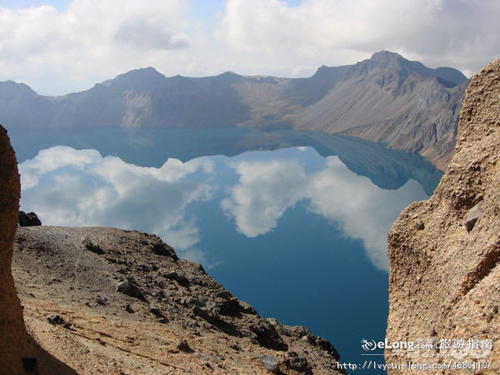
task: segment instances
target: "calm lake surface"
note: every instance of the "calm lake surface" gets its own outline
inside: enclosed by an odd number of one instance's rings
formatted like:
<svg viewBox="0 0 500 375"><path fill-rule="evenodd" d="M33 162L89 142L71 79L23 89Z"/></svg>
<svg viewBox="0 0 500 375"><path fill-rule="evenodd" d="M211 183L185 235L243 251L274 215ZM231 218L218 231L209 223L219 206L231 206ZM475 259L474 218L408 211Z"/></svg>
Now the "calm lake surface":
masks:
<svg viewBox="0 0 500 375"><path fill-rule="evenodd" d="M381 145L346 137L307 132L279 131L270 132L240 129L193 130L143 130L139 133L111 128L77 132L10 132L19 160L22 179L22 209L37 212L44 224L74 226L110 226L156 233L177 250L179 255L203 264L208 272L239 298L253 304L264 317L274 317L288 325L305 325L315 334L329 339L341 354L341 361L359 363L364 360L360 339L384 340L387 314L387 274L386 233L402 209L413 201L425 199L433 191L442 174L417 155L386 149Z"/></svg>

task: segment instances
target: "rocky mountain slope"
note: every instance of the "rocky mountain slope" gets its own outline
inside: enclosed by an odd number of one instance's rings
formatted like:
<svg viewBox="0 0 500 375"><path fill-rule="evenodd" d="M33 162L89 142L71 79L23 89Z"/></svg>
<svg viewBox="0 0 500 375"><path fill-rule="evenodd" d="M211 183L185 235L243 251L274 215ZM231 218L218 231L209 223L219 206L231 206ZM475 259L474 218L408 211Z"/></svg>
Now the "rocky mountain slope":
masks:
<svg viewBox="0 0 500 375"><path fill-rule="evenodd" d="M409 361L428 366L434 364L481 363L483 368L459 368L392 370L388 374L500 374L500 317L498 311L500 304L500 151L500 59L487 66L471 80L461 110L457 147L453 158L435 193L429 200L412 204L404 210L389 234L390 276L390 308L387 334L389 342L422 340L433 344L432 348L414 350L386 350L386 363L403 364Z"/></svg>
<svg viewBox="0 0 500 375"><path fill-rule="evenodd" d="M396 54L380 52L373 55L371 59L346 67L320 69L313 78L320 82L331 82L332 88L320 99L304 108L295 115L294 126L304 129L314 129L351 135L378 142L387 143L389 147L411 152L418 152L443 170L453 152L459 109L466 83L465 77L459 72L449 68L430 69L417 62L409 61Z"/></svg>
<svg viewBox="0 0 500 375"><path fill-rule="evenodd" d="M351 65L336 67L322 67L310 78L291 79L271 77L250 77L228 72L214 77L194 78L178 76L167 78L152 68L134 70L99 84L86 91L58 97L41 96L25 85L12 82L0 82L0 121L10 128L86 128L110 126L188 128L217 128L243 126L251 127L304 129L346 134L388 144L391 148L420 153L442 169L448 161L454 145L459 107L467 79L463 74L451 68L430 69L417 62L409 61L394 53L383 51L375 54L369 59Z"/></svg>
<svg viewBox="0 0 500 375"><path fill-rule="evenodd" d="M80 374L158 374L162 373L189 374L336 374L338 354L328 341L312 335L306 328L284 326L274 319L264 319L250 306L234 297L206 273L201 266L178 258L173 250L156 236L130 231L108 228L71 228L38 226L18 228L13 266L17 285L24 307L28 330L40 344Z"/></svg>
<svg viewBox="0 0 500 375"><path fill-rule="evenodd" d="M154 235L109 228L72 228L39 226L19 227L14 241L18 219L19 181L15 156L4 129L0 127L0 266L0 324L2 328L0 339L0 375L35 374L179 374L343 374L338 368L338 353L328 341L313 335L306 328L285 326L274 319L264 319L249 305L237 299L207 274L201 266L178 258L173 250ZM12 274L15 280L21 303L17 295Z"/></svg>
<svg viewBox="0 0 500 375"><path fill-rule="evenodd" d="M284 326L274 319L264 319L250 306L234 297L206 273L201 266L178 258L173 250L156 236L109 228L72 228L39 226L18 228L12 268L24 307L26 323L29 331L38 342L79 374L226 374L265 374L269 373L292 374L336 374L338 354L328 341L312 335L306 328Z"/></svg>

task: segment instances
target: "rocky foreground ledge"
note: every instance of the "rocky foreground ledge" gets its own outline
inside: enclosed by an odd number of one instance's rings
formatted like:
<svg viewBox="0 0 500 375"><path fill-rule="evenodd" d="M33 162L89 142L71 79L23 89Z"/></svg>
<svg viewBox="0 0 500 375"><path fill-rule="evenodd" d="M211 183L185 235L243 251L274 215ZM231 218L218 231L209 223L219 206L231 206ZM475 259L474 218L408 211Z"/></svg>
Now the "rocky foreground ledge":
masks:
<svg viewBox="0 0 500 375"><path fill-rule="evenodd" d="M414 350L386 350L386 363L397 366L388 374L500 374L500 245L500 59L487 66L471 80L461 110L457 148L453 158L435 193L429 200L413 204L404 210L389 234L390 276L390 307L387 336L389 342L413 342L417 345L428 345ZM412 370L403 368L410 361L416 365Z"/></svg>
<svg viewBox="0 0 500 375"><path fill-rule="evenodd" d="M338 354L328 341L312 335L306 328L285 326L274 319L264 319L252 307L236 298L205 272L202 266L178 258L173 250L154 235L109 228L73 228L38 226L19 228L16 237L13 264L13 272L24 309L24 314L28 333L47 351L80 374L341 374L337 369Z"/></svg>

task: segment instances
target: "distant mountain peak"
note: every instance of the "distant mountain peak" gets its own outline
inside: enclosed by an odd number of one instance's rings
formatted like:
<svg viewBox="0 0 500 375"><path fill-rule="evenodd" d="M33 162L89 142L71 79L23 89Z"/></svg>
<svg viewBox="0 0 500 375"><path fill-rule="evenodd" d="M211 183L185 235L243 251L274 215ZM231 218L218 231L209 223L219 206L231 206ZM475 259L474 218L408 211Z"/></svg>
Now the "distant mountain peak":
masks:
<svg viewBox="0 0 500 375"><path fill-rule="evenodd" d="M222 73L218 76L238 76L240 75L236 73L231 71L226 71Z"/></svg>
<svg viewBox="0 0 500 375"><path fill-rule="evenodd" d="M421 71L422 68L426 69L423 64L415 61L411 61L396 53L385 50L383 50L373 54L370 58L361 62L361 64L366 63L370 64L372 66L380 67L384 69L392 67L393 68L402 69L410 71Z"/></svg>
<svg viewBox="0 0 500 375"><path fill-rule="evenodd" d="M109 87L122 89L126 87L129 88L147 88L151 86L155 85L167 78L162 74L152 67L143 68L135 69L119 75L113 79L103 82L103 85Z"/></svg>
<svg viewBox="0 0 500 375"><path fill-rule="evenodd" d="M152 77L157 78L165 78L165 76L152 67L144 67L146 68L142 68L134 69L118 76L115 78L124 77L133 77L148 78Z"/></svg>
<svg viewBox="0 0 500 375"><path fill-rule="evenodd" d="M459 71L453 68L445 67L441 67L434 69L426 66L420 62L416 61L411 61L396 53L384 50L382 50L373 54L370 59L360 62L360 64L370 64L371 67L376 67L384 69L397 69L405 74L412 73L416 73L423 77L434 77L439 83L448 88L453 87L468 80L467 77Z"/></svg>
<svg viewBox="0 0 500 375"><path fill-rule="evenodd" d="M230 84L236 83L241 81L245 78L244 77L238 74L231 71L226 71L214 77L219 83Z"/></svg>
<svg viewBox="0 0 500 375"><path fill-rule="evenodd" d="M29 86L23 83L19 83L15 81L11 80L8 80L4 81L0 81L0 85L5 86L3 87L21 88L29 88Z"/></svg>
<svg viewBox="0 0 500 375"><path fill-rule="evenodd" d="M381 50L381 51L375 53L371 56L370 60L388 61L392 60L397 61L402 60L409 61L404 58L404 57L397 53L385 50Z"/></svg>
<svg viewBox="0 0 500 375"><path fill-rule="evenodd" d="M33 95L37 95L36 92L27 85L23 83L20 83L10 80L6 81L0 81L0 92L9 95L17 94L33 96Z"/></svg>

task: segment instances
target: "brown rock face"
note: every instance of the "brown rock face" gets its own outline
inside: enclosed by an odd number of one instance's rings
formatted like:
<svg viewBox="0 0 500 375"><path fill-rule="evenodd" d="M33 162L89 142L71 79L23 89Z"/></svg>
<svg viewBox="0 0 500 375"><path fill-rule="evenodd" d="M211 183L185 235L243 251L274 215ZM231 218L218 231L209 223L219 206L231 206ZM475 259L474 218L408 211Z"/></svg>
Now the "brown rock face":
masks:
<svg viewBox="0 0 500 375"><path fill-rule="evenodd" d="M28 339L23 321L22 308L16 292L11 272L11 263L14 238L17 227L20 189L20 184L15 155L5 129L0 126L0 332L0 356L1 360L0 369L0 374L24 374L23 358L28 358L30 351L28 343Z"/></svg>
<svg viewBox="0 0 500 375"><path fill-rule="evenodd" d="M500 60L495 60L474 77L468 87L461 111L456 151L445 175L433 196L426 201L413 204L404 210L389 234L390 276L390 307L387 336L388 342L407 341L417 344L421 339L427 348L416 348L412 351L404 350L386 349L386 362L390 365L400 365L413 361L414 368L389 370L389 374L500 374L500 321L498 310L500 303L500 198L499 194L500 180Z"/></svg>
<svg viewBox="0 0 500 375"><path fill-rule="evenodd" d="M11 263L13 256L13 248L18 220L20 188L20 181L15 154L11 146L6 130L0 125L0 375L36 374L41 375L75 375L74 371L70 368L56 359L39 346L27 333L23 317L23 308L17 295L11 271Z"/></svg>

